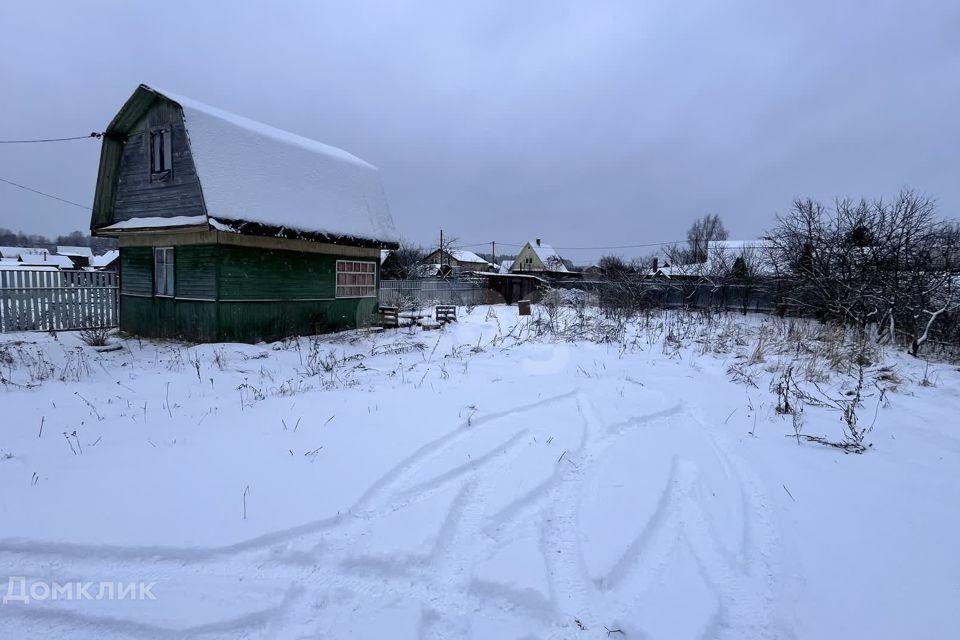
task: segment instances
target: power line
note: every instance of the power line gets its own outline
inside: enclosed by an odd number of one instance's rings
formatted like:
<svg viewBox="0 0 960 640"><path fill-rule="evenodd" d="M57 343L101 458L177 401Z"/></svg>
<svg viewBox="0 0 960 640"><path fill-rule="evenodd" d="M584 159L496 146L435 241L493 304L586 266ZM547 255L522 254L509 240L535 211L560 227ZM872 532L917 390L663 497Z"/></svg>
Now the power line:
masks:
<svg viewBox="0 0 960 640"><path fill-rule="evenodd" d="M46 197L78 207L89 211L92 207L84 205L53 195L31 188L0 177L0 181L24 190Z"/></svg>
<svg viewBox="0 0 960 640"><path fill-rule="evenodd" d="M17 144L40 143L46 143L68 141L94 138L98 139L102 137L104 133L96 132L92 132L87 135L59 138L37 139L9 140L0 140L0 144Z"/></svg>

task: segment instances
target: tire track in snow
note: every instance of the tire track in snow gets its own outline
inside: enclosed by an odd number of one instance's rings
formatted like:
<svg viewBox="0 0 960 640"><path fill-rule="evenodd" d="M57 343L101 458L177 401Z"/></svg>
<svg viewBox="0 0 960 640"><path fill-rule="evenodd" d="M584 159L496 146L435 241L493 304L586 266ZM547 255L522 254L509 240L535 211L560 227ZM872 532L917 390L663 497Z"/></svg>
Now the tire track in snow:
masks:
<svg viewBox="0 0 960 640"><path fill-rule="evenodd" d="M768 615L773 601L772 571L768 560L776 546L770 519L766 512L766 496L754 480L743 481L744 465L734 459L690 409L679 405L654 415L630 420L608 429L606 437L598 438L581 459L583 469L597 463L606 448L616 445L617 435L660 419L667 420L667 428L686 430L688 437L706 438L745 502L745 518L743 539L737 554L731 554L720 540L703 504L696 500L697 465L693 460L683 459L684 473L679 472L681 453L677 452L672 459L669 473L653 514L604 579L598 583L589 578L583 558L579 553L577 494L584 489L581 469L568 472L563 489L551 496L552 509L544 520L542 530L543 550L550 569L553 598L565 618L576 617L588 627L609 624L611 620L629 619L638 585L665 571L676 548L687 547L695 558L705 583L721 605L716 614L705 621L705 637L765 638L783 635L787 631L775 628ZM699 429L684 428L678 419L692 419ZM630 632L646 635L641 628Z"/></svg>
<svg viewBox="0 0 960 640"><path fill-rule="evenodd" d="M455 430L422 446L378 478L348 510L339 515L320 519L290 528L271 532L229 545L206 547L172 547L160 545L132 546L83 544L19 538L0 539L0 553L30 556L70 556L78 558L94 557L103 559L190 562L237 554L246 551L278 544L288 540L334 527L342 523L349 514L362 511L377 500L392 485L396 485L432 459L442 454L445 449L472 434L474 430L489 422L551 405L574 396L577 391L569 391L542 400L476 418L469 424L465 421Z"/></svg>
<svg viewBox="0 0 960 640"><path fill-rule="evenodd" d="M228 571L252 564L279 564L282 558L296 558L267 573L290 578L290 566L303 565L302 573L291 580L292 586L304 583L319 587L344 585L360 593L371 588L363 578L343 579L344 559L340 557L363 528L386 513L423 499L460 479L479 474L490 464L504 459L527 431L521 431L493 447L489 454L405 491L398 490L418 470L487 423L561 402L572 397L575 392L568 392L476 419L469 427L465 421L456 431L428 443L393 467L376 481L357 502L350 513L262 536L236 544L214 548L126 547L45 543L27 540L7 540L0 544L0 558L22 568L24 564L65 563L81 574L85 566L95 568L95 575L102 575L107 566L113 566L120 575L143 574L146 566L151 573L160 570L168 575L191 572L199 569ZM186 630L136 623L124 628L125 620L81 615L62 609L34 609L26 615L55 618L62 624L92 627L121 636L191 637L193 633L215 634L219 628L234 631L268 623L272 617L298 617L287 610L297 598L289 597L282 605L257 614ZM446 529L475 502L466 498L468 491L464 490L448 516ZM403 573L396 568L366 563L375 583L387 573L397 576ZM314 547L306 551L275 548L295 541ZM421 590L425 599L442 599L443 588ZM438 547L450 546L453 533L447 531L438 542ZM331 580L316 580L317 566L323 566ZM399 496L404 500L399 504L389 500ZM317 534L330 540L316 541ZM302 606L313 607L306 598ZM435 549L431 559L442 553ZM263 555L270 546L275 549Z"/></svg>
<svg viewBox="0 0 960 640"><path fill-rule="evenodd" d="M704 624L710 637L759 638L778 634L768 612L772 601L772 556L776 547L765 495L747 469L684 403L621 423L603 424L586 392L573 391L482 417L420 447L373 482L347 514L222 547L201 549L51 545L29 541L0 541L0 565L31 564L38 570L51 561L76 568L113 569L134 573L145 568L169 576L193 572L256 571L256 577L275 577L291 585L279 603L257 612L183 630L125 620L80 615L61 610L36 610L21 622L79 630L101 638L160 637L258 638L331 637L364 605L406 599L423 604L418 633L423 638L467 636L470 614L482 608L528 619L541 636L570 637L580 636L572 621L579 618L595 638L604 625L632 618L639 585L668 569L674 549L689 547L705 583L720 603L718 613ZM580 503L592 473L626 432L648 427L672 429L691 439L706 439L744 502L744 536L735 554L724 545L696 491L700 476L684 471L694 465L680 450L674 453L653 512L600 583L590 576L580 546ZM484 455L416 482L418 474L491 422L574 399L583 428L579 442L543 481L491 515L487 511L493 485L520 455L526 428L496 442ZM382 524L386 515L409 507L452 487L460 487L443 518L436 540L426 556L391 560L356 553L357 538ZM531 527L545 566L549 592L547 598L521 597L509 587L475 578L477 564L492 557L506 541L524 534ZM631 637L648 637L643 628L630 629Z"/></svg>

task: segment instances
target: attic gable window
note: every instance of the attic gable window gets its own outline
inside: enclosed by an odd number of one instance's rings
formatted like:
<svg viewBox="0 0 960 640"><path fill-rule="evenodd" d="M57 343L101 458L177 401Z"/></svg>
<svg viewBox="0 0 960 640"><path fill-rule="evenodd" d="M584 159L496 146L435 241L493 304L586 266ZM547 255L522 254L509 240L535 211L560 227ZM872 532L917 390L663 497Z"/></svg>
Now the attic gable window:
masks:
<svg viewBox="0 0 960 640"><path fill-rule="evenodd" d="M348 261L341 260L336 263L336 298L345 298L374 297L376 293L376 265L372 262Z"/></svg>
<svg viewBox="0 0 960 640"><path fill-rule="evenodd" d="M172 172L172 155L171 132L169 128L154 129L150 133L150 158L151 180L164 180L169 178Z"/></svg>

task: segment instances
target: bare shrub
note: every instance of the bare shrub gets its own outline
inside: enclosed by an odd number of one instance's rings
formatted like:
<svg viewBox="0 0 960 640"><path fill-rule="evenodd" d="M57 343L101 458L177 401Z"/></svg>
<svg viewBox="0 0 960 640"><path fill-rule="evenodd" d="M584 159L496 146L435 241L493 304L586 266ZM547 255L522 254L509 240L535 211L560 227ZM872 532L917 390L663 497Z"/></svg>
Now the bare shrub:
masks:
<svg viewBox="0 0 960 640"><path fill-rule="evenodd" d="M902 344L915 356L926 344L952 344L954 352L960 350L960 283L955 275L960 271L960 230L956 225L936 219L934 199L905 189L892 200L837 200L831 208L811 199L795 201L791 212L778 219L777 227L770 233L771 261L776 272L780 296L791 307L826 321L856 328L876 327L875 340L883 344Z"/></svg>
<svg viewBox="0 0 960 640"><path fill-rule="evenodd" d="M322 373L332 373L335 369L338 363L338 359L335 350L329 349L327 344L318 337L312 337L310 341L304 365L305 371L310 376L318 375Z"/></svg>
<svg viewBox="0 0 960 640"><path fill-rule="evenodd" d="M773 385L773 390L777 398L777 402L775 410L778 414L790 414L794 413L794 409L791 405L790 401L791 397L795 392L795 385L793 381L793 365L788 365L784 371L780 379Z"/></svg>
<svg viewBox="0 0 960 640"><path fill-rule="evenodd" d="M216 347L213 352L213 359L214 363L221 372L226 368L228 361L227 356L223 347Z"/></svg>
<svg viewBox="0 0 960 640"><path fill-rule="evenodd" d="M109 345L109 339L114 331L110 328L106 327L92 327L83 329L78 332L79 339L85 344L92 347L101 347Z"/></svg>

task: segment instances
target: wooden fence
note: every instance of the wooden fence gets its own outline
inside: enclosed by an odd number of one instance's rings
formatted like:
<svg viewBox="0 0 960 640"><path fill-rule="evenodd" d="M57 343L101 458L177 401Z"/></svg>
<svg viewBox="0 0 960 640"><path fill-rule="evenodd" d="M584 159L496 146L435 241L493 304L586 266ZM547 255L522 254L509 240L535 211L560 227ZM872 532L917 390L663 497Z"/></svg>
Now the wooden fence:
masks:
<svg viewBox="0 0 960 640"><path fill-rule="evenodd" d="M420 306L442 304L465 305L483 304L487 297L487 289L484 281L442 280L422 279L424 280L381 280L380 285L380 305L404 308L412 306Z"/></svg>
<svg viewBox="0 0 960 640"><path fill-rule="evenodd" d="M95 272L17 269L13 270L0 270L0 331L59 330L117 326L119 321L118 302L119 275L115 272Z"/></svg>

